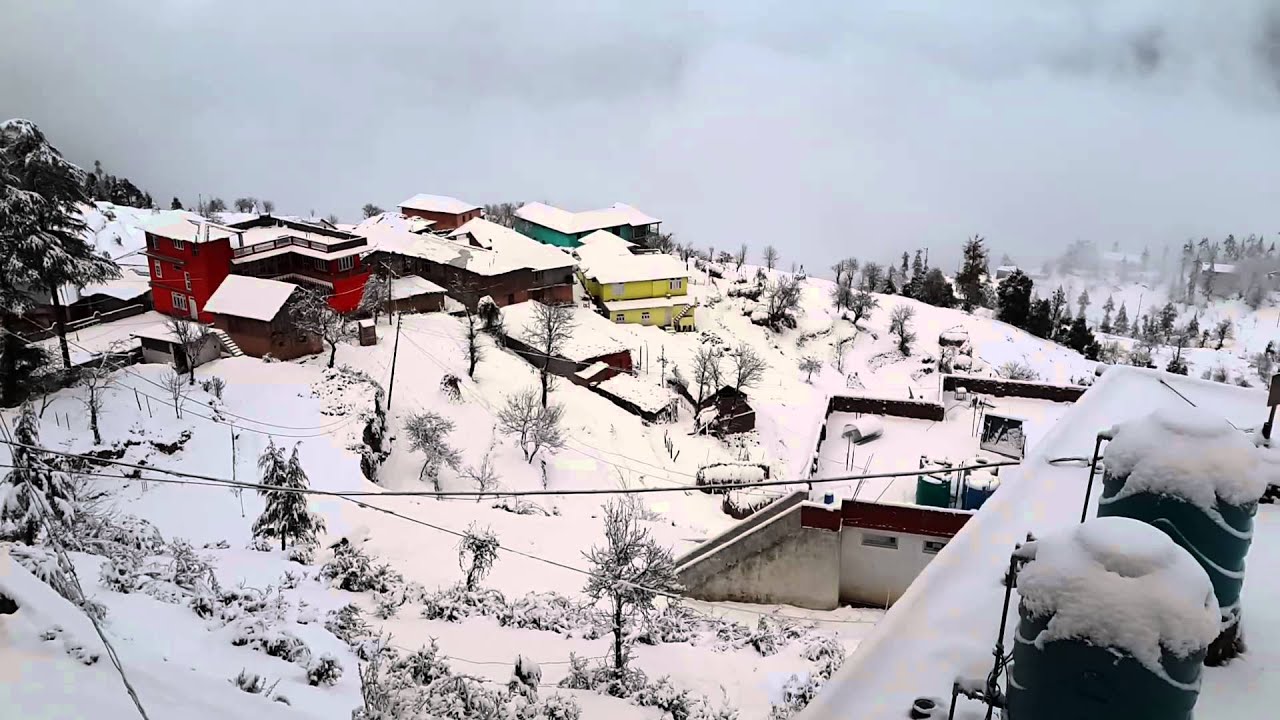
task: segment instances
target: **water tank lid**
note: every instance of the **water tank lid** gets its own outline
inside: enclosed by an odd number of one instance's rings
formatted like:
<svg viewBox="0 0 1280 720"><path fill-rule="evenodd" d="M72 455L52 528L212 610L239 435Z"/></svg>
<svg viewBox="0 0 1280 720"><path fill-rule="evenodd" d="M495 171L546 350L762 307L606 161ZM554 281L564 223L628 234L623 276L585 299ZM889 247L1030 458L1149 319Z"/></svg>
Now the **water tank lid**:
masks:
<svg viewBox="0 0 1280 720"><path fill-rule="evenodd" d="M1124 479L1125 495L1143 492L1170 495L1182 498L1207 511L1212 510L1219 500L1231 505L1242 505L1257 501L1263 493L1270 475L1261 459L1261 453L1247 435L1235 428L1220 416L1198 408L1183 407L1156 410L1144 417L1123 423L1112 429L1113 438L1105 447L1103 458L1108 474Z"/></svg>
<svg viewBox="0 0 1280 720"><path fill-rule="evenodd" d="M1027 613L1037 617L1053 616L1045 630L1035 639L1037 644L1070 639L1125 651L1154 672L1160 672L1162 648L1181 658L1208 647L1219 632L1219 610L1209 577L1195 559L1160 530L1140 521L1121 517L1100 517L1024 545L1020 553L1032 558L1018 576L1018 590Z"/></svg>
<svg viewBox="0 0 1280 720"><path fill-rule="evenodd" d="M989 471L983 470L975 470L969 477L966 482L967 486L973 490L982 491L993 491L999 487L999 479Z"/></svg>

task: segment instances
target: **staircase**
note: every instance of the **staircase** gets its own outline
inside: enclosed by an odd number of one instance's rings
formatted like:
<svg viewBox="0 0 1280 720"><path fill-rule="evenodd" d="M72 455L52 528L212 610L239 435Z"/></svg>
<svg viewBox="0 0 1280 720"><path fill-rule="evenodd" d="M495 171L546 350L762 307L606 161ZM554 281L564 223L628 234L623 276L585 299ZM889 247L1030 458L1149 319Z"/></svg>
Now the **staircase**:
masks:
<svg viewBox="0 0 1280 720"><path fill-rule="evenodd" d="M679 321L691 313L698 304L694 302L687 306L672 318L671 325L672 329L679 330Z"/></svg>
<svg viewBox="0 0 1280 720"><path fill-rule="evenodd" d="M241 357L245 354L235 341L223 330L216 328L210 328L210 334L216 338L226 353L232 357Z"/></svg>

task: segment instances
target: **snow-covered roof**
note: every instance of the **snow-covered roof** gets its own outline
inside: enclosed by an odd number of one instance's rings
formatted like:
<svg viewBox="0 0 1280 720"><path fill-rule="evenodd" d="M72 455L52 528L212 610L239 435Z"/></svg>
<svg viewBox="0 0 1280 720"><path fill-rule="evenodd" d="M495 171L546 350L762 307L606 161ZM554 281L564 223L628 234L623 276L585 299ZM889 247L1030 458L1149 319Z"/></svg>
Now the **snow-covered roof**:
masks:
<svg viewBox="0 0 1280 720"><path fill-rule="evenodd" d="M428 231L437 222L424 218L407 216L399 212L387 211L365 219L355 226L351 231L357 234L365 235L368 230L375 227L381 227L417 233Z"/></svg>
<svg viewBox="0 0 1280 720"><path fill-rule="evenodd" d="M642 255L621 254L610 256L591 254L589 267L583 270L588 277L602 284L606 284L682 278L687 278L689 273L685 262L671 255L657 253Z"/></svg>
<svg viewBox="0 0 1280 720"><path fill-rule="evenodd" d="M559 354L566 359L576 362L584 362L610 354L628 351L635 343L634 339L611 322L589 309L572 305L574 328ZM526 301L505 306L501 311L504 325L508 333L519 339L529 342L529 330L535 322L536 301Z"/></svg>
<svg viewBox="0 0 1280 720"><path fill-rule="evenodd" d="M636 247L636 244L625 240L617 235L605 230L598 230L580 239L580 242L585 246L603 246L612 248L621 253L626 253L630 252L630 248Z"/></svg>
<svg viewBox="0 0 1280 720"><path fill-rule="evenodd" d="M555 248L544 245L513 231L482 219L473 219L454 232L450 238L427 234L418 234L379 225L363 231L370 243L372 249L459 267L480 275L493 276L528 268L536 271L575 267L576 263L571 256ZM487 238L493 249L474 246L459 235L465 232L475 231ZM497 233L487 226L498 227L507 232ZM472 223L485 223L481 227Z"/></svg>
<svg viewBox="0 0 1280 720"><path fill-rule="evenodd" d="M1079 523L1089 469L1078 464L1050 463L1054 458L1091 455L1097 432L1160 408L1181 409L1188 405L1179 393L1200 407L1224 417L1240 427L1255 427L1265 418L1265 392L1126 366L1113 366L1060 419L1017 468L1004 468L1000 489L932 561L809 706L798 716L799 720L834 720L855 717L865 720L885 720L902 718L916 696L949 697L955 677L985 677L991 668L991 654L1003 602L1002 578L1015 546L1032 531L1038 538ZM1234 691L1258 670L1233 665L1205 674L1196 716L1212 719L1242 716L1210 711L1214 702L1231 703ZM1266 603L1271 588L1254 602L1246 591L1243 608L1253 633L1265 627L1271 634L1280 623L1280 609ZM1100 488L1095 480L1088 515L1095 516ZM1254 572L1245 582L1263 583L1263 573ZM1255 532L1253 556L1260 552L1261 537ZM1004 647L1012 647L1013 621ZM962 700L965 712L976 707ZM1020 599L1012 599L1013 613ZM1269 708L1279 699L1272 695Z"/></svg>
<svg viewBox="0 0 1280 720"><path fill-rule="evenodd" d="M204 308L207 312L268 322L272 320L289 299L296 287L289 283L268 279L237 275L228 275L208 300Z"/></svg>
<svg viewBox="0 0 1280 720"><path fill-rule="evenodd" d="M565 234L574 234L621 226L644 226L661 222L631 206L621 203L615 203L608 208L575 213L540 202L527 203L516 210L516 216L527 221L544 226Z"/></svg>
<svg viewBox="0 0 1280 720"><path fill-rule="evenodd" d="M630 310L652 308L668 308L695 304L695 300L689 295L675 295L670 297L650 298L642 298L627 300L605 301L604 305L609 312L622 312Z"/></svg>
<svg viewBox="0 0 1280 720"><path fill-rule="evenodd" d="M459 215L480 208L480 206L448 196L425 194L418 194L399 203L399 207L446 214Z"/></svg>
<svg viewBox="0 0 1280 720"><path fill-rule="evenodd" d="M103 295L126 301L140 297L150 292L150 274L144 274L127 267L121 267L121 277L82 288L79 293L80 299L96 295Z"/></svg>
<svg viewBox="0 0 1280 720"><path fill-rule="evenodd" d="M1239 270L1237 265L1233 264L1215 263L1211 264L1206 262L1200 262L1201 271L1222 274L1236 274Z"/></svg>
<svg viewBox="0 0 1280 720"><path fill-rule="evenodd" d="M188 242L202 243L233 238L239 231L226 226L208 221L185 212L183 216L175 219L172 215L161 215L144 226L145 231L158 236Z"/></svg>
<svg viewBox="0 0 1280 720"><path fill-rule="evenodd" d="M623 373L615 376L598 384L597 387L621 399L633 404L645 412L654 413L660 412L671 405L675 400L676 396L669 390L651 381L643 381L632 375Z"/></svg>
<svg viewBox="0 0 1280 720"><path fill-rule="evenodd" d="M610 367L603 361L596 361L574 374L582 380L589 380L597 375L606 371Z"/></svg>
<svg viewBox="0 0 1280 720"><path fill-rule="evenodd" d="M391 283L391 296L395 301L419 296L424 294L445 293L445 288L420 276L413 275L394 278Z"/></svg>
<svg viewBox="0 0 1280 720"><path fill-rule="evenodd" d="M145 325L131 331L131 336L142 339L146 339L169 343L180 343L179 339L175 336L169 326L164 323L158 323L151 325Z"/></svg>

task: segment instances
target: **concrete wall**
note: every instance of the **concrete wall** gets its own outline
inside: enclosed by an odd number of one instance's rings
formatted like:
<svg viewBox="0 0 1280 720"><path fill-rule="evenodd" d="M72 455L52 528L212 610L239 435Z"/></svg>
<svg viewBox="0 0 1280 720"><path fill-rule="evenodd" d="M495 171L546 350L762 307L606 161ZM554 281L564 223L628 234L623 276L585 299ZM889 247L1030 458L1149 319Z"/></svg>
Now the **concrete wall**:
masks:
<svg viewBox="0 0 1280 720"><path fill-rule="evenodd" d="M840 535L839 595L842 602L886 608L898 599L937 553L925 553L926 541L946 543L947 539L880 529L868 529L845 526ZM885 538L895 538L897 548L879 547L866 543Z"/></svg>
<svg viewBox="0 0 1280 720"><path fill-rule="evenodd" d="M806 526L802 521L802 510L811 506L798 505L774 516L694 562L682 565L678 571L680 581L689 595L698 599L773 604L788 604L811 609L835 609L839 604L840 531ZM838 511L816 508L835 515L838 524Z"/></svg>
<svg viewBox="0 0 1280 720"><path fill-rule="evenodd" d="M1057 385L1027 381L1019 381L996 378L989 378L959 375L945 375L943 379L943 391L953 391L958 387L964 387L971 392L999 397L1007 396L1049 400L1059 402L1075 402L1088 388L1083 386L1067 385Z"/></svg>

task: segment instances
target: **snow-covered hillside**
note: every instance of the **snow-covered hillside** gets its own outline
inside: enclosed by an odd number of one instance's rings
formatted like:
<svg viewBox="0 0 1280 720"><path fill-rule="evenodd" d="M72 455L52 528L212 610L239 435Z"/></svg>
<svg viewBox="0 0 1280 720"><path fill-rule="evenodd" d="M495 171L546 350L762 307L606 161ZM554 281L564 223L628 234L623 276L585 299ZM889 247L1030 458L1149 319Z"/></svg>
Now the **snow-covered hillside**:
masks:
<svg viewBox="0 0 1280 720"><path fill-rule="evenodd" d="M603 542L602 495L546 495L514 499L405 497L381 492L432 490L421 474L425 456L412 448L406 428L414 414L430 410L454 424L446 439L461 456L439 470L442 491L470 491L487 460L502 491L676 488L673 492L635 495L645 530L678 555L734 522L721 509L721 497L690 490L699 467L718 461L767 463L775 479L804 480L830 394L850 392L893 398L938 398L939 335L964 333L973 349L973 372L989 374L1007 362L1026 364L1048 382L1065 383L1093 377L1096 362L990 318L887 295L858 327L832 308L830 281L806 278L795 328L775 331L751 322L752 301L728 294L738 276L754 279L757 268L719 268L720 279L692 272L699 332L671 334L650 326L616 325L609 330L632 349L637 381L660 389L676 367L687 379L699 347L752 347L769 366L759 384L747 390L757 414L757 430L727 442L696 434L687 403L675 424L648 424L588 389L558 381L550 398L565 407L566 447L526 461L515 440L495 428L507 396L538 384L537 371L524 357L483 337L484 357L468 379L464 322L442 314L403 315L399 345L384 317L377 345L339 344L336 370L325 369L326 354L287 364L232 357L202 365L178 412L165 386L166 367L140 364L120 372L102 410L102 446L87 431L83 386L54 395L39 421L41 444L59 451L217 479L260 480L257 461L269 442L295 447L314 490L372 493L366 497L312 496L308 505L327 525L320 550L310 559L272 547L254 550L252 524L265 505L259 495L216 486L165 483L160 473L104 463L80 467L103 508L144 519L161 536L128 562L83 547L70 553L87 595L106 608L105 628L153 717L212 718L260 713L280 717L346 718L361 701L358 670L369 639L381 634L404 653L435 643L453 670L495 690L507 682L517 653L540 663L542 694L573 696L585 717L659 718L662 711L591 691L550 687L576 673L569 658L602 658L611 644L577 605L585 600L585 551ZM789 677L822 672L817 658L853 650L881 615L875 610L810 611L690 601L664 617L684 629L667 640L635 644L635 663L652 681L669 674L672 687L739 707L742 720L767 718ZM88 690L69 697L62 717L129 717L132 711L108 663L76 660L99 646L83 615L1 556L0 591L20 601L16 621L0 618L13 643L0 646L0 663L16 668L26 658ZM503 548L482 587L502 594L501 609L457 611L445 602L460 579L458 536L472 526L492 529ZM329 545L344 539L402 578L378 592L338 590L320 571L336 557ZM390 390L389 453L370 483L360 465L379 387ZM136 250L138 214L102 209L97 245ZM890 315L899 305L912 307L916 342L904 358L888 328ZM175 579L173 566L190 562L179 538L189 542L221 589ZM309 685L308 672L326 654L344 668L334 685ZM0 684L33 717L39 700L31 685ZM255 697L231 682L241 671L278 684ZM906 469L917 459L889 452L876 467ZM459 378L460 397L452 399L443 387L447 375ZM200 384L215 376L225 382L220 398ZM810 380L799 366L807 357L820 361ZM360 608L367 630L352 621L348 603ZM126 588L116 578L142 578Z"/></svg>

